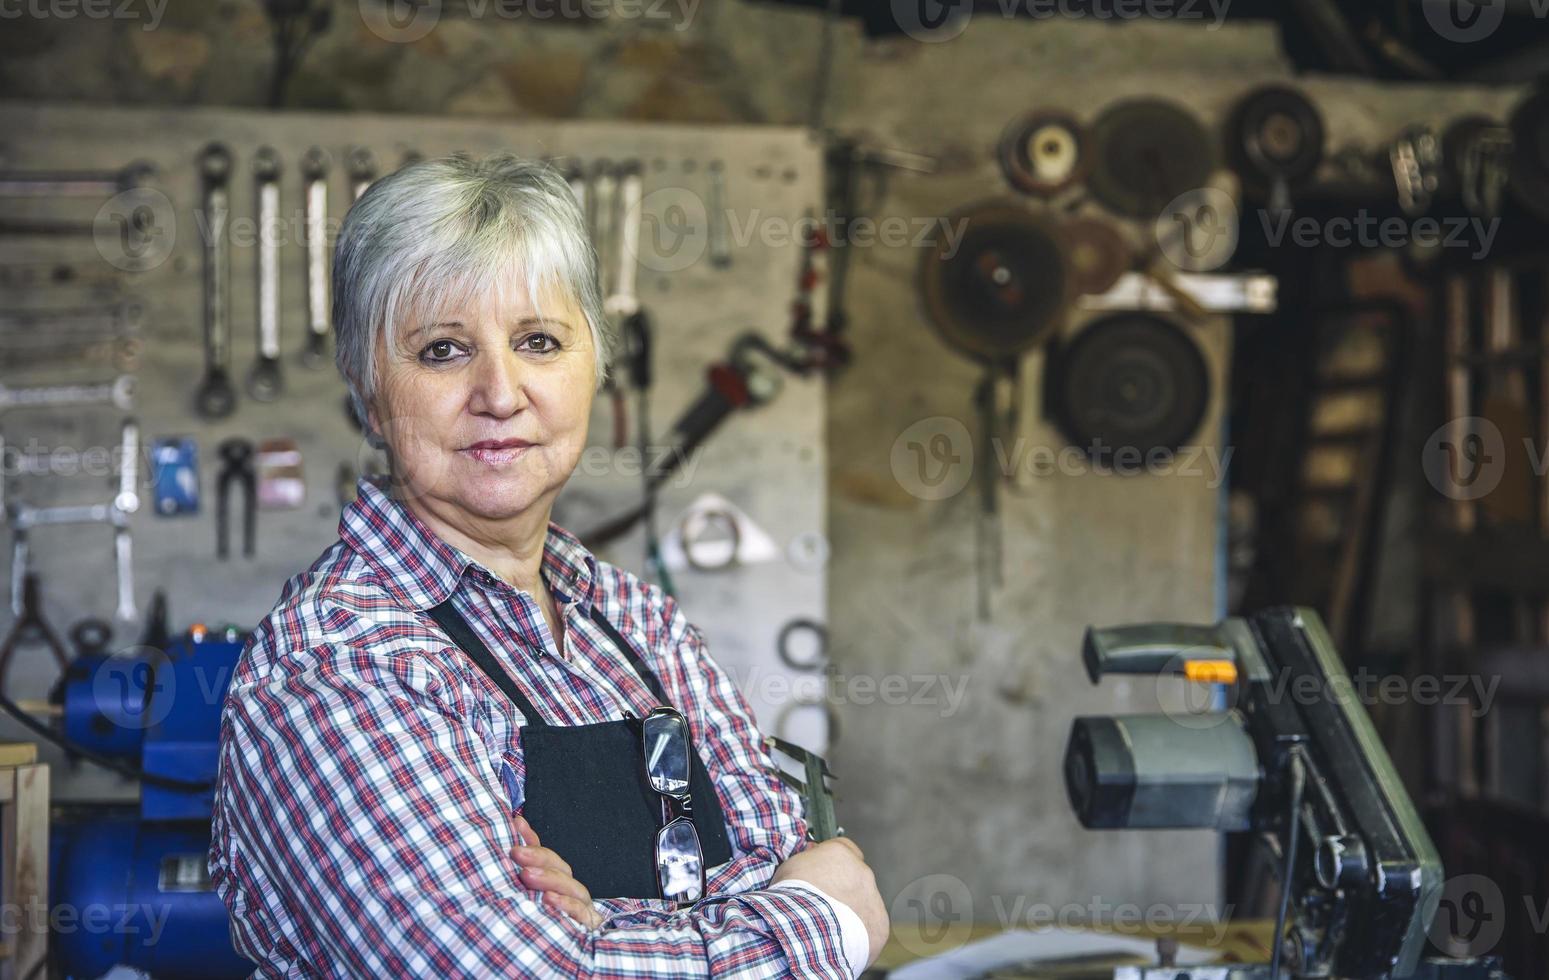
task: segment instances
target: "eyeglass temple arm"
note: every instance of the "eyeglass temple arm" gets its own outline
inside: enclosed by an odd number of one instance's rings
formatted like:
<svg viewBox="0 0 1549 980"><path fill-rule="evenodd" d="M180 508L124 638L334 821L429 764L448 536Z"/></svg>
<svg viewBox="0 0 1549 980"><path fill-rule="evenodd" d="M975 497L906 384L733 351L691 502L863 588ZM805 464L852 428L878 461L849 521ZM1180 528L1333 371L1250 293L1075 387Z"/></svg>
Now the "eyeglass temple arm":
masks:
<svg viewBox="0 0 1549 980"><path fill-rule="evenodd" d="M838 826L834 811L832 794L827 787L826 778L835 778L822 757L804 748L774 736L767 736L764 741L767 748L784 754L803 766L805 779L798 779L776 765L768 770L784 783L803 796L809 838L817 843L843 835L843 829Z"/></svg>

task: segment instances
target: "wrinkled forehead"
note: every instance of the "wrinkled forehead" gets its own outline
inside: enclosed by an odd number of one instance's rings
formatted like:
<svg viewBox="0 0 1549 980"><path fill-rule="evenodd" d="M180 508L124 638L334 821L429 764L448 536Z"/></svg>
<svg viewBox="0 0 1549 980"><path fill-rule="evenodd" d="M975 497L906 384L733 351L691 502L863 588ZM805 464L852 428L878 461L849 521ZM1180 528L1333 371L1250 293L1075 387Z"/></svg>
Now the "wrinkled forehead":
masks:
<svg viewBox="0 0 1549 980"><path fill-rule="evenodd" d="M555 269L548 269L514 258L494 263L449 269L419 268L401 284L401 299L388 320L388 342L430 323L471 318L514 322L523 318L538 317L562 321L580 331L587 327L577 292Z"/></svg>

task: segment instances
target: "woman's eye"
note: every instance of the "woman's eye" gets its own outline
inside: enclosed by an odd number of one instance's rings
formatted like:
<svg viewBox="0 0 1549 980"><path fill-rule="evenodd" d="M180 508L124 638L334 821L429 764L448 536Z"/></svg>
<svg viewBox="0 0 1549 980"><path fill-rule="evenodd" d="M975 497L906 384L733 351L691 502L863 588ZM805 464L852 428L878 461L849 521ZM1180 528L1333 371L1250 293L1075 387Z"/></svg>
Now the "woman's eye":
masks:
<svg viewBox="0 0 1549 980"><path fill-rule="evenodd" d="M558 343L556 339L550 335L540 333L524 338L519 344L519 349L531 352L546 353L557 349Z"/></svg>
<svg viewBox="0 0 1549 980"><path fill-rule="evenodd" d="M459 351L458 345L450 340L439 340L433 342L426 347L421 356L423 360L434 362L443 362L451 360Z"/></svg>

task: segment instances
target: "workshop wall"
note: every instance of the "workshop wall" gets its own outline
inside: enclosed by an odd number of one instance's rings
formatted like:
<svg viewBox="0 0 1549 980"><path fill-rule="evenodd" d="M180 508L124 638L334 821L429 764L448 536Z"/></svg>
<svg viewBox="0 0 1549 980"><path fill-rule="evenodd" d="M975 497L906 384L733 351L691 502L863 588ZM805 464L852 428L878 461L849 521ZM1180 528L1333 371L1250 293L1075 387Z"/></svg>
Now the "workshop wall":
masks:
<svg viewBox="0 0 1549 980"><path fill-rule="evenodd" d="M1071 715L1154 704L1157 692L1120 684L1089 691L1077 658L1083 626L1149 618L1209 621L1219 613L1215 510L1165 493L1127 495L1125 508L1102 515L1092 500L1113 500L1117 490L1087 483L1002 500L1003 584L989 588L990 619L979 617L973 488L942 501L921 500L895 473L891 457L900 435L921 419L956 418L975 428L971 395L980 372L927 329L914 296L918 249L880 244L855 248L847 298L856 363L828 385L830 655L841 676L905 676L914 692L938 675L963 695L955 703L939 683L907 707L863 703L855 689L838 708L839 739L832 753L843 825L863 844L896 917L929 907L930 891L970 896L981 919L1040 903L1215 903L1214 835L1087 835L1070 814L1057 769ZM308 51L290 86L288 107L503 118L798 124L809 121L822 23L819 14L708 0L678 21L545 25L446 18L420 41L391 44L364 26L355 1L341 0L331 30ZM1212 122L1253 84L1290 77L1272 27L1016 20L985 16L946 42L865 41L851 22L837 28L825 123L883 145L932 154L941 162L936 176L896 175L867 208L872 216L941 216L1002 186L989 151L1007 121L1035 105L1063 105L1085 120L1113 99L1140 94L1173 96ZM267 99L270 28L258 2L174 3L154 32L126 24L21 21L0 32L0 79L9 98L134 103L262 106ZM1325 112L1332 144L1386 137L1413 120L1443 121L1469 110L1503 114L1516 92L1322 81L1298 80Z"/></svg>

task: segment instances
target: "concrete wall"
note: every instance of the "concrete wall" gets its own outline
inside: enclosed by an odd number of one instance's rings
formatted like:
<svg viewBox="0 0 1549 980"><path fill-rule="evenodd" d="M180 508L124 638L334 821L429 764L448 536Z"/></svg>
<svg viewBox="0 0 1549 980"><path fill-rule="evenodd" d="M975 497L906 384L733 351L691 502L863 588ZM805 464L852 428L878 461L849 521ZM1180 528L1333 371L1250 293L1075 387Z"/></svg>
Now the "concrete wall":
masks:
<svg viewBox="0 0 1549 980"><path fill-rule="evenodd" d="M1005 580L991 595L992 619L976 615L973 490L933 503L911 494L890 463L899 436L921 419L954 417L975 428L969 397L979 372L930 332L914 301L915 248L855 248L848 301L857 361L829 386L830 618L834 661L846 675L942 676L968 685L956 711L940 700L899 708L843 703L834 763L841 776L841 820L866 849L897 916L1013 918L1019 902L1088 907L1097 902L1208 904L1216 900L1213 840L1195 835L1096 837L1082 833L1069 815L1057 766L1071 715L1155 702L1149 684L1088 689L1076 660L1083 625L1148 617L1208 620L1216 615L1215 528L1209 496L1195 491L1185 513L1167 489L1070 483L1006 500L1002 526ZM337 4L333 30L308 53L291 91L291 106L407 113L791 124L807 120L822 21L816 12L707 0L685 20L618 20L589 26L447 19L411 44L385 41L366 26L354 1ZM852 23L837 29L828 124L886 145L934 154L943 164L935 177L895 176L871 213L930 219L1003 187L988 153L1006 120L1036 105L1058 105L1088 119L1113 99L1140 94L1171 94L1212 122L1254 83L1289 76L1270 27L1003 20L988 14L948 41L865 40ZM186 4L150 32L140 23L20 23L0 33L0 77L12 98L262 105L268 64L267 27L256 3ZM1442 122L1468 111L1504 112L1514 92L1302 80L1324 109L1332 142L1371 144L1413 120Z"/></svg>

